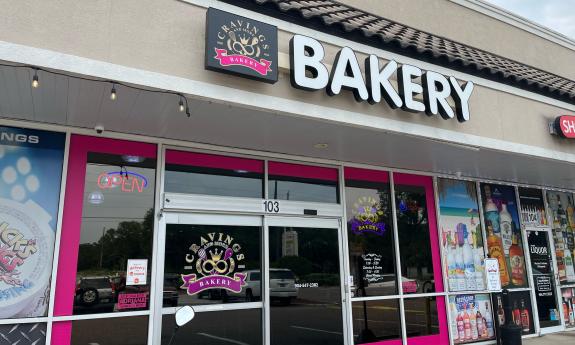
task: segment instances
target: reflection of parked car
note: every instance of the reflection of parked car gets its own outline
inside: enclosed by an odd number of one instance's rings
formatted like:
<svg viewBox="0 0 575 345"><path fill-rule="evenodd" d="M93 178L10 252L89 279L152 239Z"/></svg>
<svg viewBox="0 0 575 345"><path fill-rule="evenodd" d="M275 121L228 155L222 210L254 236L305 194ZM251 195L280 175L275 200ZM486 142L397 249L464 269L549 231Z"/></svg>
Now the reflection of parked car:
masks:
<svg viewBox="0 0 575 345"><path fill-rule="evenodd" d="M298 294L298 289L295 284L296 278L292 271L288 269L278 268L270 268L270 279L269 283L270 289L270 298L273 300L279 300L289 304L293 298L297 298ZM249 301L254 301L261 298L261 274L259 270L251 270L249 271L245 271L246 277L245 281L246 285L241 294Z"/></svg>
<svg viewBox="0 0 575 345"><path fill-rule="evenodd" d="M92 306L101 303L108 303L113 301L113 291L111 282L108 277L102 276L104 277L82 277L77 280L75 298L77 303L86 306Z"/></svg>
<svg viewBox="0 0 575 345"><path fill-rule="evenodd" d="M381 276L379 283L368 283L364 288L370 291L367 295L386 295L399 293L396 290L397 283L395 274L385 274ZM419 286L417 280L405 277L401 277L402 283L403 293L417 293ZM360 297L364 296L364 292L363 292L361 287L357 287L355 293L355 297Z"/></svg>

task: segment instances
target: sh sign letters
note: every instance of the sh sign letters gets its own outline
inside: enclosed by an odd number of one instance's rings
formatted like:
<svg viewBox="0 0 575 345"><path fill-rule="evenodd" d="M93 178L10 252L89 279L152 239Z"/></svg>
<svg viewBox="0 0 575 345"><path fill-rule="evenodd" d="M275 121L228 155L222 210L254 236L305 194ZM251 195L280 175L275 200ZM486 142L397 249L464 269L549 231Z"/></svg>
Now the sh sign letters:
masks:
<svg viewBox="0 0 575 345"><path fill-rule="evenodd" d="M566 138L575 139L575 116L564 115L556 118L553 124L554 132L560 136Z"/></svg>
<svg viewBox="0 0 575 345"><path fill-rule="evenodd" d="M367 101L372 104L380 103L382 99L393 109L400 108L412 112L424 112L430 116L439 114L445 119L451 119L455 117L462 123L470 119L469 102L474 86L471 81L462 85L453 77L446 77L441 74L431 71L423 71L417 67L405 64L400 66L392 60L382 67L378 56L370 55L365 61L365 81L361 69L354 51L347 47L342 48L335 56L331 73L323 63L325 54L324 49L320 42L310 37L295 35L290 42L291 82L293 87L310 91L325 89L330 96L338 95L343 88L352 91L357 101ZM396 73L398 86L397 91L389 79ZM451 107L448 101L450 97L456 107ZM419 95L423 97L423 101L418 100Z"/></svg>
<svg viewBox="0 0 575 345"><path fill-rule="evenodd" d="M277 28L271 25L212 8L208 8L207 17L205 61L206 69L245 77L270 83L276 83L278 76L278 70L277 57L278 53L277 40Z"/></svg>

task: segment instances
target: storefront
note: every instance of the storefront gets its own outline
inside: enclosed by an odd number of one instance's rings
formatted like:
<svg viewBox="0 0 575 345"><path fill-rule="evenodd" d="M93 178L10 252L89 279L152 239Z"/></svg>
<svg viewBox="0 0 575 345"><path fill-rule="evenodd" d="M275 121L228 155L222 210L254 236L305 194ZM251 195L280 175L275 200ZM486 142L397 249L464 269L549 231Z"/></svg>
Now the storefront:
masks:
<svg viewBox="0 0 575 345"><path fill-rule="evenodd" d="M123 10L92 8L95 18L123 24L119 38L98 36L96 28L70 4L44 23L52 36L23 37L18 22L0 43L0 337L8 343L29 344L252 344L495 344L501 325L510 320L521 327L525 337L575 329L575 162L572 137L575 82L490 53L381 18L382 8L365 11L340 4L317 4L304 1L266 1L164 0L162 5L121 4ZM435 61L424 48L417 50L387 40L388 47L336 25L361 27L367 23L383 30L378 35L395 35L438 51ZM53 36L78 24L92 40L92 47ZM445 1L445 9L486 23L493 19L453 1ZM189 324L176 330L174 314L182 306L193 306L197 316ZM501 291L509 289L512 315L504 314ZM79 16L73 22L58 26L64 14ZM141 19L146 12L157 26L153 31ZM553 41L539 37L530 40L537 48ZM476 59L472 64L456 62L452 50L460 51L459 59ZM39 1L30 16L37 19L44 5ZM504 33L527 39L509 25ZM17 4L9 11L22 13L29 5ZM185 25L186 41L181 39L178 25ZM176 43L164 39L173 29ZM98 50L106 48L120 63Z"/></svg>

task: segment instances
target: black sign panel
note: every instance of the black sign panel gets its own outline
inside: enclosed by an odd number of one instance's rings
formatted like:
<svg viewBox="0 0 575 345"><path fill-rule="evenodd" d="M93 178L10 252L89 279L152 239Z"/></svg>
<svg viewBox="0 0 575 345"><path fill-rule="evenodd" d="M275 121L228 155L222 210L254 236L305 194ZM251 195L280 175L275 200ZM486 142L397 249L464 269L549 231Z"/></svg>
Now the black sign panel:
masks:
<svg viewBox="0 0 575 345"><path fill-rule="evenodd" d="M274 84L278 78L278 65L277 28L271 25L212 8L208 9L207 16L205 62L205 68L209 70L227 73L241 76Z"/></svg>

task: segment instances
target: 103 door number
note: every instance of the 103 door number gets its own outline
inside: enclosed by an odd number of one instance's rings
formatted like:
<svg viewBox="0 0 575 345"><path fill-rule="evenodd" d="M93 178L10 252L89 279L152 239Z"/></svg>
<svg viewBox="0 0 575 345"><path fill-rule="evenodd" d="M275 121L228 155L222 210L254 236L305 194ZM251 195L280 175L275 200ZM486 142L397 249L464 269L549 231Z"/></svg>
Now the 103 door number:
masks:
<svg viewBox="0 0 575 345"><path fill-rule="evenodd" d="M263 203L264 212L267 213L279 213L280 211L280 205L279 201L265 200Z"/></svg>

